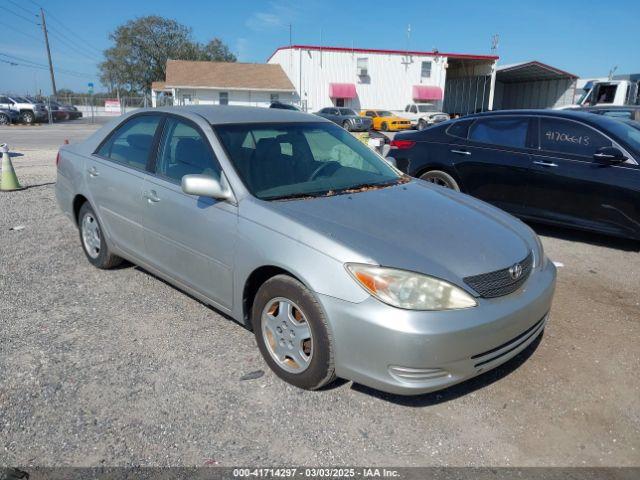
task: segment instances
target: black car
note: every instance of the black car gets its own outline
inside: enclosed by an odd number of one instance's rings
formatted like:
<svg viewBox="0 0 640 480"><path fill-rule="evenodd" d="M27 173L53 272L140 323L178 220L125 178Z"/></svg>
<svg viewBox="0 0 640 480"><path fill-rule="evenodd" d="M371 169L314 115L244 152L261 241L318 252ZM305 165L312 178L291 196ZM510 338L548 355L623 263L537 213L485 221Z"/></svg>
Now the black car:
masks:
<svg viewBox="0 0 640 480"><path fill-rule="evenodd" d="M297 107L291 104L287 104L277 101L271 103L269 108L283 109L296 111L300 111L301 110Z"/></svg>
<svg viewBox="0 0 640 480"><path fill-rule="evenodd" d="M602 115L622 119L640 121L640 105L629 105L625 106L604 106L582 107L571 109L573 111L580 111Z"/></svg>
<svg viewBox="0 0 640 480"><path fill-rule="evenodd" d="M630 121L620 121L604 116L564 110L515 110L476 114L437 125L423 131L397 134L391 144L389 155L400 169L413 176L475 196L520 217L626 237L640 239L640 130Z"/></svg>

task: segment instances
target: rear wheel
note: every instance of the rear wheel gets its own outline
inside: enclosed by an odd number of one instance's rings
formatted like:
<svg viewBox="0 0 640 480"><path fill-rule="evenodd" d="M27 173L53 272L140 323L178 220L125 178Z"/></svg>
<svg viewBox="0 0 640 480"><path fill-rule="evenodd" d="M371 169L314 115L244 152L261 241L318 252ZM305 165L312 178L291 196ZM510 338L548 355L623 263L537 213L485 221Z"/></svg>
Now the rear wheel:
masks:
<svg viewBox="0 0 640 480"><path fill-rule="evenodd" d="M446 172L438 170L432 170L422 174L419 179L421 179L445 188L451 189L456 191L460 191L459 185L455 179L450 175Z"/></svg>
<svg viewBox="0 0 640 480"><path fill-rule="evenodd" d="M78 216L78 221L81 243L85 254L90 263L101 269L107 269L112 268L120 264L123 260L119 257L111 253L103 235L100 224L95 213L89 203L87 202L81 206Z"/></svg>
<svg viewBox="0 0 640 480"><path fill-rule="evenodd" d="M252 309L252 324L258 345L264 359L277 376L289 383L303 389L315 390L329 383L335 379L332 343L326 318L322 309L313 295L306 287L296 280L286 275L277 275L265 282L257 292Z"/></svg>
<svg viewBox="0 0 640 480"><path fill-rule="evenodd" d="M31 124L35 122L35 116L33 112L29 111L25 111L21 113L21 117L22 121L26 124Z"/></svg>
<svg viewBox="0 0 640 480"><path fill-rule="evenodd" d="M11 124L11 120L9 116L7 114L1 113L0 114L0 125L7 125Z"/></svg>

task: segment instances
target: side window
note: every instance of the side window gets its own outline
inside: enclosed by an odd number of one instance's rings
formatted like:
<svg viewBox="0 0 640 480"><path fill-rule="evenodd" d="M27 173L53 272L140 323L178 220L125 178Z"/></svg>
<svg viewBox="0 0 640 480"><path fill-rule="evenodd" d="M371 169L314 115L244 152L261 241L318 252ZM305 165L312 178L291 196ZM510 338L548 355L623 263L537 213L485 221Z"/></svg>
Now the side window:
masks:
<svg viewBox="0 0 640 480"><path fill-rule="evenodd" d="M449 126L446 132L449 135L455 137L466 139L468 136L469 127L474 121L466 120L464 121L460 121L456 122Z"/></svg>
<svg viewBox="0 0 640 480"><path fill-rule="evenodd" d="M156 173L160 176L179 183L184 175L193 174L201 174L218 177L220 170L210 150L207 139L202 137L198 130L188 123L175 118L168 118L165 124L159 147L156 165Z"/></svg>
<svg viewBox="0 0 640 480"><path fill-rule="evenodd" d="M331 109L329 113L335 115L340 115L340 113L338 109Z"/></svg>
<svg viewBox="0 0 640 480"><path fill-rule="evenodd" d="M423 61L421 64L421 78L430 78L431 76L431 69L432 63L429 61Z"/></svg>
<svg viewBox="0 0 640 480"><path fill-rule="evenodd" d="M508 147L523 148L526 146L529 120L523 117L517 118L506 117L506 118L479 119L469 128L469 139L476 142Z"/></svg>
<svg viewBox="0 0 640 480"><path fill-rule="evenodd" d="M112 135L99 149L96 153L101 157L108 158L116 162L142 170L146 169L146 166L152 146L155 133L160 121L160 117L155 115L140 115L129 120L117 129Z"/></svg>
<svg viewBox="0 0 640 480"><path fill-rule="evenodd" d="M591 157L599 148L612 145L612 142L596 131L586 126L576 122L561 119L541 118L540 123L540 148L545 151L563 153Z"/></svg>
<svg viewBox="0 0 640 480"><path fill-rule="evenodd" d="M222 105L228 105L229 103L229 96L228 92L220 92L219 95L219 104Z"/></svg>

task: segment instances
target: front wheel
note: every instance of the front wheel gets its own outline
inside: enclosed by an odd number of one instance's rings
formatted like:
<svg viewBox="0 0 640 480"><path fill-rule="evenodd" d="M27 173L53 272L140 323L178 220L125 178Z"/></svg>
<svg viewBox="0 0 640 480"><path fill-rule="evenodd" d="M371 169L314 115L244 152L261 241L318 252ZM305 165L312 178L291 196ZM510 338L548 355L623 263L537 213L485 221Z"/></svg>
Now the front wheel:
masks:
<svg viewBox="0 0 640 480"><path fill-rule="evenodd" d="M454 190L460 192L460 187L456 180L452 176L446 172L438 170L433 170L424 173L420 176L420 180L421 179L442 187Z"/></svg>
<svg viewBox="0 0 640 480"><path fill-rule="evenodd" d="M21 117L22 121L26 124L33 124L35 121L35 117L34 113L29 111L24 111L26 112L22 112Z"/></svg>
<svg viewBox="0 0 640 480"><path fill-rule="evenodd" d="M351 125L349 121L344 121L342 125L345 130L350 131L351 129Z"/></svg>
<svg viewBox="0 0 640 480"><path fill-rule="evenodd" d="M88 202L81 206L78 216L78 221L81 243L85 254L90 263L101 269L107 269L112 268L118 265L122 262L121 258L111 253L105 239L99 222L95 213Z"/></svg>
<svg viewBox="0 0 640 480"><path fill-rule="evenodd" d="M418 130L424 130L427 126L426 122L422 119L420 119L417 126Z"/></svg>
<svg viewBox="0 0 640 480"><path fill-rule="evenodd" d="M387 122L383 122L381 125L381 130L384 131L388 131L389 128Z"/></svg>
<svg viewBox="0 0 640 480"><path fill-rule="evenodd" d="M251 319L258 346L265 361L278 377L295 386L309 390L315 390L335 380L335 374L332 343L326 318L322 309L313 295L306 287L296 280L286 275L278 275L271 278L260 287L253 303Z"/></svg>
<svg viewBox="0 0 640 480"><path fill-rule="evenodd" d="M6 114L2 113L1 115L0 113L0 125L9 125L11 124L11 120L9 116Z"/></svg>

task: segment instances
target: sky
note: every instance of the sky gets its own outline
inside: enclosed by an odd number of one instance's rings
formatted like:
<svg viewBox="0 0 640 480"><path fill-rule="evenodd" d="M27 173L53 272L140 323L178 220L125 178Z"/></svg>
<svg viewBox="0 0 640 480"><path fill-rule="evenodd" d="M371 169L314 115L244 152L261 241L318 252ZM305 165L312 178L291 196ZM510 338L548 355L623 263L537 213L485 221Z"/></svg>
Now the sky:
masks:
<svg viewBox="0 0 640 480"><path fill-rule="evenodd" d="M288 45L290 32L293 44L303 44L385 49L438 50L442 52L491 54L491 35L499 34L498 54L502 65L535 59L585 78L607 76L612 68L617 67L616 73L640 73L640 51L638 47L637 0L600 1L548 0L525 2L498 0L418 1L406 0L402 2L341 0L179 0L82 0L0 0L0 91L24 94L50 93L51 87L40 19L35 16L41 5L45 10L57 86L85 92L89 82L94 82L96 91L103 90L98 80L97 65L102 59L102 52L111 45L109 35L119 25L137 17L154 14L171 18L193 29L193 38L204 43L215 36L221 38L238 57L241 62L265 62L277 47Z"/></svg>

